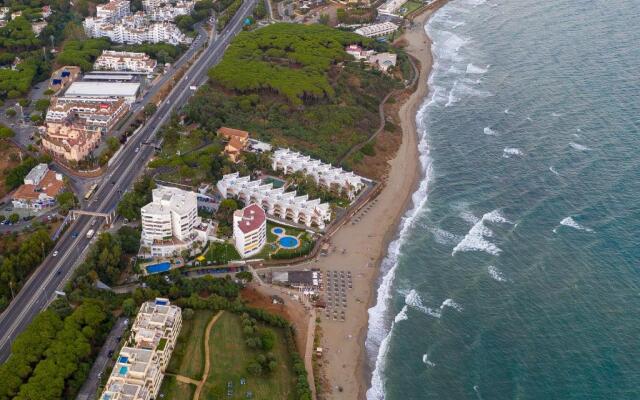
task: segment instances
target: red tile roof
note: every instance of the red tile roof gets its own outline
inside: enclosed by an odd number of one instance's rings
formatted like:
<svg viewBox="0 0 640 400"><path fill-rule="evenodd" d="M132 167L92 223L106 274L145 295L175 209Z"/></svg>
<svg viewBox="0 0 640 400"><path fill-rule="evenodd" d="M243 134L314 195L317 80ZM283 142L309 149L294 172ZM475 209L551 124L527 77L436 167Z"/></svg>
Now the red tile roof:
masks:
<svg viewBox="0 0 640 400"><path fill-rule="evenodd" d="M244 131L232 128L224 127L222 127L218 129L217 133L221 135L222 135L228 139L235 137L243 139L246 141L249 137L249 133L246 131Z"/></svg>
<svg viewBox="0 0 640 400"><path fill-rule="evenodd" d="M251 232L257 229L265 222L266 218L265 212L261 207L254 203L241 210L242 214L242 220L238 221L238 226L242 232L246 234Z"/></svg>
<svg viewBox="0 0 640 400"><path fill-rule="evenodd" d="M37 200L41 193L46 193L49 197L54 198L61 192L64 187L64 181L56 179L56 172L49 170L42 179L38 185L22 184L16 191L13 196L14 199Z"/></svg>

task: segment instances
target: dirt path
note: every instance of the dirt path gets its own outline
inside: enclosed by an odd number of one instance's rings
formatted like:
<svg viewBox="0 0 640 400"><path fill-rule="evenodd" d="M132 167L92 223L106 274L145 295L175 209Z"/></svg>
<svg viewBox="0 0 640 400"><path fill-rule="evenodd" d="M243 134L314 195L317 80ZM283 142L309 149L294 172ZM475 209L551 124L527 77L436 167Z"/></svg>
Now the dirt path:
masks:
<svg viewBox="0 0 640 400"><path fill-rule="evenodd" d="M210 333L213 326L220 316L222 315L223 311L220 311L214 316L208 324L206 328L205 339L205 366L202 379L200 382L194 381L197 386L196 390L194 394L193 400L198 400L203 387L208 377L210 368L210 350L209 343Z"/></svg>
<svg viewBox="0 0 640 400"><path fill-rule="evenodd" d="M200 381L195 380L191 378L181 375L176 375L167 373L166 375L170 376L174 376L176 379L178 381L183 383L196 385L196 386L200 384Z"/></svg>

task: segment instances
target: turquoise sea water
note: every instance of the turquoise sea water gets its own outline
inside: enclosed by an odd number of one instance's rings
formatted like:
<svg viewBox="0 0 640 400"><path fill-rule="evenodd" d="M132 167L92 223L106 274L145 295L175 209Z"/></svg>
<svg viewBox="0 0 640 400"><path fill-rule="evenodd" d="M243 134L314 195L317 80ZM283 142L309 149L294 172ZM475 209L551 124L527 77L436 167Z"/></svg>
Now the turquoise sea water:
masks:
<svg viewBox="0 0 640 400"><path fill-rule="evenodd" d="M631 0L453 0L436 14L426 28L432 39L435 61L430 94L418 116L425 178L414 198L415 208L409 211L383 265L377 304L371 309L367 344L373 375L369 399L640 399L640 2Z"/></svg>

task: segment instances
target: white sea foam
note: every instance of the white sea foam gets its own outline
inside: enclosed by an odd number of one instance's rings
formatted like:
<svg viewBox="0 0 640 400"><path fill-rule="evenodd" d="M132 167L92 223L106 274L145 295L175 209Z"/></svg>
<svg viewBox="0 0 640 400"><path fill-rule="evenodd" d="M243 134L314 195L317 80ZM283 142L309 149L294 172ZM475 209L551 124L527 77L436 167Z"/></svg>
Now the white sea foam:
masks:
<svg viewBox="0 0 640 400"><path fill-rule="evenodd" d="M505 282L507 281L502 272L498 270L495 266L490 265L489 267L488 265L488 272L491 277L495 280L499 282Z"/></svg>
<svg viewBox="0 0 640 400"><path fill-rule="evenodd" d="M404 305L400 312L396 315L394 319L394 323L398 323L400 322L408 319L408 313L407 315L408 306L406 305Z"/></svg>
<svg viewBox="0 0 640 400"><path fill-rule="evenodd" d="M425 353L422 358L422 362L426 365L430 367L435 367L436 365L436 364L428 359L428 355L429 354Z"/></svg>
<svg viewBox="0 0 640 400"><path fill-rule="evenodd" d="M481 67L470 63L467 65L466 72L468 74L485 74L488 70L489 66L485 67Z"/></svg>
<svg viewBox="0 0 640 400"><path fill-rule="evenodd" d="M550 166L549 169L549 171L558 176L560 176L560 175L556 169L552 166Z"/></svg>
<svg viewBox="0 0 640 400"><path fill-rule="evenodd" d="M592 150L588 147L579 143L571 142L568 144L574 149L580 151L589 151Z"/></svg>
<svg viewBox="0 0 640 400"><path fill-rule="evenodd" d="M430 229L430 230L434 237L434 239L437 243L445 245L457 243L463 238L443 229L436 227Z"/></svg>
<svg viewBox="0 0 640 400"><path fill-rule="evenodd" d="M513 148L507 147L503 149L503 157L506 158L510 158L514 156L523 156L524 154L520 149L516 148Z"/></svg>
<svg viewBox="0 0 640 400"><path fill-rule="evenodd" d="M504 110L504 114L509 114L510 112L508 108Z"/></svg>
<svg viewBox="0 0 640 400"><path fill-rule="evenodd" d="M485 214L484 214L482 218L476 222L465 236L454 248L452 252L453 257L457 252L478 251L482 251L492 255L497 255L501 252L500 248L485 238L493 237L493 233L485 224L485 222L502 223L512 223L500 214L499 210L494 210Z"/></svg>
<svg viewBox="0 0 640 400"><path fill-rule="evenodd" d="M441 305L437 308L432 308L424 305L422 299L416 291L413 288L405 297L405 304L416 310L418 310L427 315L436 318L441 318L443 310L447 307L453 308L455 310L459 312L463 312L463 307L461 306L452 299L449 298L444 300Z"/></svg>
<svg viewBox="0 0 640 400"><path fill-rule="evenodd" d="M593 229L586 227L585 227L577 222L570 216L565 218L560 222L561 225L573 228L577 230L580 230L588 232L593 232Z"/></svg>
<svg viewBox="0 0 640 400"><path fill-rule="evenodd" d="M551 115L554 117L559 117L563 115L561 114L556 112L552 112Z"/></svg>
<svg viewBox="0 0 640 400"><path fill-rule="evenodd" d="M427 189L433 173L429 152L425 122L425 114L430 106L437 103L436 92L420 109L416 117L418 129L421 134L421 139L418 147L420 154L420 160L422 168L425 172L424 178L420 183L418 190L412 196L413 208L407 211L400 224L399 236L389 246L388 253L381 265L382 277L377 293L376 304L368 310L369 320L367 337L365 344L371 362L374 366L372 376L371 385L366 394L368 400L384 400L384 384L383 380L386 356L388 349L388 344L394 330L395 320L391 322L390 327L386 319L389 302L392 297L391 290L398 264L400 249L417 215L425 206L427 199ZM397 318L402 321L404 317L402 310Z"/></svg>
<svg viewBox="0 0 640 400"><path fill-rule="evenodd" d="M485 127L483 131L483 132L485 135L496 136L498 135L497 131L496 131L489 127Z"/></svg>

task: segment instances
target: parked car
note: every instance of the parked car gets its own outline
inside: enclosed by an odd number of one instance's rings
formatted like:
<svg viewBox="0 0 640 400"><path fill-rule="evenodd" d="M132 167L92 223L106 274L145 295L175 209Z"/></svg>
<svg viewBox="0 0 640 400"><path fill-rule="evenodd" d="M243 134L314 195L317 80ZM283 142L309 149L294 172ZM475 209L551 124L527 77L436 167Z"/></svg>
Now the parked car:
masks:
<svg viewBox="0 0 640 400"><path fill-rule="evenodd" d="M52 255L54 256L52 257L57 257L58 253L57 249L56 251L54 251Z"/></svg>

